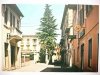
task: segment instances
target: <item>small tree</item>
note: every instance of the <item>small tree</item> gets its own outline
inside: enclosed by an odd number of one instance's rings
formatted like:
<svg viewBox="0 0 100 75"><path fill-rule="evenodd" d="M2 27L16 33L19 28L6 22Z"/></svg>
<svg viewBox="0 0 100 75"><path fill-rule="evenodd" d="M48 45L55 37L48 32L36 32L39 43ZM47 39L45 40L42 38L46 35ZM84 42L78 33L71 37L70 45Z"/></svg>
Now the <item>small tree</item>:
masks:
<svg viewBox="0 0 100 75"><path fill-rule="evenodd" d="M41 63L45 63L45 50L41 48L40 53L40 58L39 58Z"/></svg>

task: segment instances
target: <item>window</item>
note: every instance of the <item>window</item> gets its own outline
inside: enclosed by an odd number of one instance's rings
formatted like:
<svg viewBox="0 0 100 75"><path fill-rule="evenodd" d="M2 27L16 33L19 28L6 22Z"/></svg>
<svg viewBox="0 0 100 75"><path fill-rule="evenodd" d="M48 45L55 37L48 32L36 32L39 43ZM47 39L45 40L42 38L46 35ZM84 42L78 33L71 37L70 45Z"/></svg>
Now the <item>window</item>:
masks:
<svg viewBox="0 0 100 75"><path fill-rule="evenodd" d="M26 40L29 41L29 39Z"/></svg>
<svg viewBox="0 0 100 75"><path fill-rule="evenodd" d="M21 45L21 50L23 50L24 45Z"/></svg>
<svg viewBox="0 0 100 75"><path fill-rule="evenodd" d="M27 45L29 45L29 39L27 39Z"/></svg>
<svg viewBox="0 0 100 75"><path fill-rule="evenodd" d="M19 30L19 20L17 20L17 27Z"/></svg>
<svg viewBox="0 0 100 75"><path fill-rule="evenodd" d="M83 25L84 21L84 6L82 4L82 9L80 11L80 25Z"/></svg>
<svg viewBox="0 0 100 75"><path fill-rule="evenodd" d="M88 15L92 9L92 5L86 5L86 13L87 17Z"/></svg>
<svg viewBox="0 0 100 75"><path fill-rule="evenodd" d="M12 13L10 11L10 25L12 28Z"/></svg>
<svg viewBox="0 0 100 75"><path fill-rule="evenodd" d="M36 44L37 39L33 39L33 44Z"/></svg>
<svg viewBox="0 0 100 75"><path fill-rule="evenodd" d="M27 42L29 42L29 39L27 39Z"/></svg>
<svg viewBox="0 0 100 75"><path fill-rule="evenodd" d="M13 27L15 27L15 16L13 14Z"/></svg>
<svg viewBox="0 0 100 75"><path fill-rule="evenodd" d="M88 66L91 67L92 54L92 40L91 38L88 42Z"/></svg>
<svg viewBox="0 0 100 75"><path fill-rule="evenodd" d="M33 39L34 44L36 41L36 39Z"/></svg>
<svg viewBox="0 0 100 75"><path fill-rule="evenodd" d="M6 7L6 10L4 14L4 21L7 25L8 15L8 9Z"/></svg>
<svg viewBox="0 0 100 75"><path fill-rule="evenodd" d="M70 48L70 44L68 42L68 50Z"/></svg>
<svg viewBox="0 0 100 75"><path fill-rule="evenodd" d="M13 27L15 27L15 17L10 11L10 24L11 28L13 23Z"/></svg>
<svg viewBox="0 0 100 75"><path fill-rule="evenodd" d="M30 45L27 45L27 50L30 50L30 47L29 49Z"/></svg>
<svg viewBox="0 0 100 75"><path fill-rule="evenodd" d="M36 45L33 45L33 49L36 50Z"/></svg>

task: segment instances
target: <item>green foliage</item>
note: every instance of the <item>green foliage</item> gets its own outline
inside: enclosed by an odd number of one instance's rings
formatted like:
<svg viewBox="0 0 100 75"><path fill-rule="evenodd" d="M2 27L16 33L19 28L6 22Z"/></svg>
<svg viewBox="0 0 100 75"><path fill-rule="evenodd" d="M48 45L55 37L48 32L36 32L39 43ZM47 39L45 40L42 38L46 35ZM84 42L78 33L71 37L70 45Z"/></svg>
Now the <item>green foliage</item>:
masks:
<svg viewBox="0 0 100 75"><path fill-rule="evenodd" d="M45 63L45 51L46 50L42 49L40 51L40 58L39 58L41 63Z"/></svg>
<svg viewBox="0 0 100 75"><path fill-rule="evenodd" d="M50 5L46 4L45 8L45 12L44 13L43 18L41 18L40 23L41 21L40 29L39 27L39 32L37 34L40 39L42 44L42 48L47 49L49 52L49 50L53 50L55 46L56 43L55 43L57 35L56 30L57 30L56 26L57 27L56 23L55 25L56 19L54 19L54 15L53 17L50 7Z"/></svg>
<svg viewBox="0 0 100 75"><path fill-rule="evenodd" d="M30 54L30 60L34 60L34 54Z"/></svg>
<svg viewBox="0 0 100 75"><path fill-rule="evenodd" d="M64 47L65 41L65 39L61 39L60 42L60 47Z"/></svg>

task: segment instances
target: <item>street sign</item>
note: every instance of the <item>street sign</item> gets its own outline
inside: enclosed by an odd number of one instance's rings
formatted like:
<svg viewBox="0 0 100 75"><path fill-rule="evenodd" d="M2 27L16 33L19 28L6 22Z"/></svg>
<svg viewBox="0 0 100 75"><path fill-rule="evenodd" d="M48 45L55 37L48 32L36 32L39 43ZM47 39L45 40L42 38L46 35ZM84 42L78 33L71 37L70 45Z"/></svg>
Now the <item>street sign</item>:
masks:
<svg viewBox="0 0 100 75"><path fill-rule="evenodd" d="M78 32L81 30L81 26L79 25L74 25L74 29L77 33Z"/></svg>

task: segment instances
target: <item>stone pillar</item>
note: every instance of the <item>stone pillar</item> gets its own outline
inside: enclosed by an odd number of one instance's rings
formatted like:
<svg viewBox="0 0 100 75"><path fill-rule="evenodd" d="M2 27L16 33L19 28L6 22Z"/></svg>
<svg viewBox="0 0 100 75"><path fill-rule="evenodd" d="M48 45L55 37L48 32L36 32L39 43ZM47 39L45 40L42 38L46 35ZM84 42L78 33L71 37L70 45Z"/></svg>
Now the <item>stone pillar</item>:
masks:
<svg viewBox="0 0 100 75"><path fill-rule="evenodd" d="M19 64L19 68L21 68L21 48L19 48L18 56Z"/></svg>
<svg viewBox="0 0 100 75"><path fill-rule="evenodd" d="M48 57L47 48L46 50L46 58L45 59L47 65L49 62Z"/></svg>
<svg viewBox="0 0 100 75"><path fill-rule="evenodd" d="M8 70L11 70L11 45L9 41L8 50Z"/></svg>
<svg viewBox="0 0 100 75"><path fill-rule="evenodd" d="M72 50L71 52L72 48L70 51L70 67L72 67Z"/></svg>
<svg viewBox="0 0 100 75"><path fill-rule="evenodd" d="M25 54L24 56L24 66L25 64Z"/></svg>
<svg viewBox="0 0 100 75"><path fill-rule="evenodd" d="M18 66L17 54L17 42L15 45L15 68L19 67Z"/></svg>
<svg viewBox="0 0 100 75"><path fill-rule="evenodd" d="M70 67L72 67L72 55L70 55Z"/></svg>

